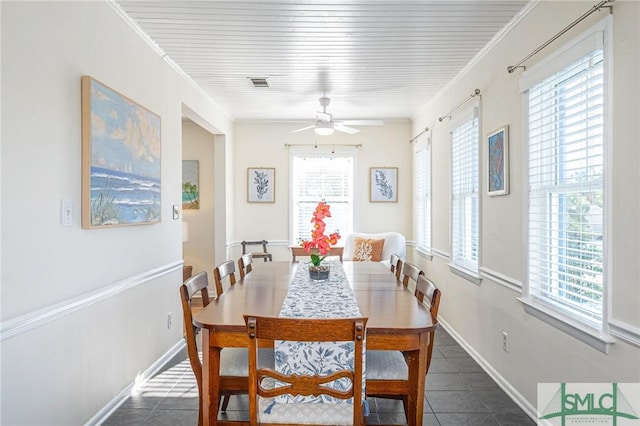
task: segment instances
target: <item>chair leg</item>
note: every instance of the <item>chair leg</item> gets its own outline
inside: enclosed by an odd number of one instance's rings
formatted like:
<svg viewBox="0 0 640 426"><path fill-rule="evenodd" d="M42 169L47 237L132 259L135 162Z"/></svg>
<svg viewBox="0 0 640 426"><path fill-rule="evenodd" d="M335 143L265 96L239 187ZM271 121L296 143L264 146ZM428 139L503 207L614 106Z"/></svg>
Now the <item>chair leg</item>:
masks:
<svg viewBox="0 0 640 426"><path fill-rule="evenodd" d="M407 395L403 395L402 400L404 409L405 417L405 418L408 423L409 419L408 403L408 399Z"/></svg>
<svg viewBox="0 0 640 426"><path fill-rule="evenodd" d="M221 412L225 413L227 409L230 399L230 395L224 395L221 407Z"/></svg>

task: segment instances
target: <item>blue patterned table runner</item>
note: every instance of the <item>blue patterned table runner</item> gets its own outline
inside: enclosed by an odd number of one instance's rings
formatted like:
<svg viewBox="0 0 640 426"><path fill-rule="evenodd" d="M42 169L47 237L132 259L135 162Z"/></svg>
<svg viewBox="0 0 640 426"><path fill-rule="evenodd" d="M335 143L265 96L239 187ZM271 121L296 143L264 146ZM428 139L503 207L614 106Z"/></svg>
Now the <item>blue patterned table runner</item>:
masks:
<svg viewBox="0 0 640 426"><path fill-rule="evenodd" d="M280 317L305 318L338 318L361 317L358 305L341 263L337 261L324 261L330 265L329 279L321 282L310 280L307 265L303 263L299 265L290 285L280 312ZM353 370L354 356L354 346L352 342L340 342L330 343L279 341L275 343L275 369L284 374L312 374L328 375L349 365ZM354 403L352 399L341 400L325 395L315 396L293 396L285 395L278 398L278 402L298 402ZM349 379L342 379L332 382L332 387L342 390L348 389L351 385Z"/></svg>

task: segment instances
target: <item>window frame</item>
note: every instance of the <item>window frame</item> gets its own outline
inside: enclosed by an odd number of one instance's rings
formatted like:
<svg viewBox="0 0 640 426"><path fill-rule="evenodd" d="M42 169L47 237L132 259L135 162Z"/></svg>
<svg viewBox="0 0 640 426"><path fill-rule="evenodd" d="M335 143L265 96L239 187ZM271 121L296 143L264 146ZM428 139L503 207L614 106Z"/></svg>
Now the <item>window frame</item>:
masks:
<svg viewBox="0 0 640 426"><path fill-rule="evenodd" d="M479 99L457 113L450 123L450 147L451 151L450 166L450 215L449 219L450 231L450 250L449 267L451 272L479 286L482 279L480 273L481 251L480 243L481 239L481 222L482 198L480 193L482 186L480 169L481 147L481 103ZM471 212L474 208L478 211L472 224L471 234L476 236L475 247L472 235L470 241L463 241L462 243L471 245L471 251L475 250L476 256L475 263L472 258L466 257L460 259L456 256L457 250L454 217L457 195L454 186L454 152L455 146L454 131L471 121L476 121L474 126L475 132L475 146L468 150L474 154L475 168L474 173L475 182L471 182L472 190L463 198L471 202ZM476 200L475 206L472 202Z"/></svg>
<svg viewBox="0 0 640 426"><path fill-rule="evenodd" d="M315 158L351 158L352 163L351 178L351 185L348 204L347 225L345 229L338 229L343 239L348 234L353 232L354 207L355 199L355 185L356 181L355 177L356 167L356 148L352 147L315 147L290 147L289 158L289 225L289 242L290 246L299 246L298 237L308 239L312 236L299 236L295 235L296 223L295 203L297 202L297 196L294 192L294 158L298 157ZM333 204L331 200L326 200L329 205ZM343 245L342 240L340 240L338 246ZM320 199L314 201L317 203Z"/></svg>
<svg viewBox="0 0 640 426"><path fill-rule="evenodd" d="M522 295L519 299L527 313L604 353L608 353L610 345L615 341L609 333L609 325L611 269L611 258L612 254L609 231L611 227L611 206L610 199L612 192L610 175L611 171L611 156L612 124L611 126L613 58L612 27L613 19L609 16L604 18L523 74L521 81L523 125L523 253L523 282ZM529 132L528 89L536 82L541 82L586 55L580 53L592 40L598 38L597 33L602 33L602 47L604 56L603 73L603 156L603 181L602 185L603 197L602 266L603 270L602 311L601 323L596 325L587 321L581 320L548 302L543 303L538 298L533 296L529 278L530 271L529 262L529 218L530 214L529 175Z"/></svg>
<svg viewBox="0 0 640 426"><path fill-rule="evenodd" d="M414 147L414 166L415 174L414 178L415 186L415 192L414 197L416 208L415 207L416 227L416 249L419 254L430 256L432 255L432 134L429 130L424 137L419 138ZM425 162L427 163L422 170L419 164L420 160L420 155L423 151L426 155ZM422 189L419 184L420 180L419 173L424 172L424 196L421 195ZM421 222L426 222L424 225L426 228L424 233L420 232L421 228ZM422 215L420 210L421 204L423 204L424 216Z"/></svg>

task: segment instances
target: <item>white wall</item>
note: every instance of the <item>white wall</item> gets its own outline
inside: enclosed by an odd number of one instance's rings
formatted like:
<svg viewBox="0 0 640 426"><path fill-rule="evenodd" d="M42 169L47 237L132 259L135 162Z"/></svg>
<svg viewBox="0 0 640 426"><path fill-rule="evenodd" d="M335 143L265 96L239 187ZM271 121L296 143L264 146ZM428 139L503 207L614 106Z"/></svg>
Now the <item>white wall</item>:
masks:
<svg viewBox="0 0 640 426"><path fill-rule="evenodd" d="M442 321L530 411L536 405L536 385L540 382L640 382L640 291L639 282L640 236L638 219L640 215L639 131L638 127L640 86L639 41L640 3L633 1L615 1L613 13L615 41L613 104L613 196L612 239L613 279L612 320L636 342L633 346L619 337L607 355L526 314L518 299L523 279L523 172L522 103L518 85L522 70L508 75L506 68L524 57L587 10L591 3L542 1L477 63L416 115L413 121L414 135L425 127L433 128L433 247L436 254L431 261L415 252L412 257L443 290L440 311ZM482 177L480 265L483 279L479 287L451 273L447 264L450 250L449 227L449 182L450 147L447 121L440 123L437 118L447 113L476 88L482 90L481 129L483 144L487 134L505 124L510 125L510 195L488 198L484 184L486 166L482 166ZM593 15L526 63L529 67L608 14L601 12ZM502 330L509 333L511 350L506 354L502 349ZM486 164L483 151L480 164Z"/></svg>
<svg viewBox="0 0 640 426"><path fill-rule="evenodd" d="M304 123L283 123L237 122L234 126L234 173L232 178L235 198L233 206L235 225L230 241L234 243L230 256L237 259L242 248L236 245L241 241L266 239L271 242L269 251L274 254L274 260L290 260L289 248L289 150L284 144L330 144L364 145L356 151L354 226L356 232L373 232L396 231L408 236L411 231L411 209L412 203L410 133L410 122L387 120L384 126L362 126L359 133L352 135L336 132L331 136L318 136L312 130L291 134L290 131L303 127ZM398 203L369 203L369 167L398 167ZM276 171L275 203L247 203L247 167L274 167Z"/></svg>
<svg viewBox="0 0 640 426"><path fill-rule="evenodd" d="M1 259L2 395L0 424L82 424L92 417L138 376L183 338L178 288L181 282L181 220L172 220L172 204L181 205L182 110L185 106L219 133L228 135L222 143L231 144L231 120L225 112L185 80L145 44L106 2L0 2L2 39L2 166ZM81 150L80 77L88 74L162 116L162 219L161 224L87 230L80 228ZM60 225L60 206L62 198L73 200L74 214L72 227ZM168 330L166 325L168 312L173 314L173 327ZM224 230L219 238L226 239Z"/></svg>

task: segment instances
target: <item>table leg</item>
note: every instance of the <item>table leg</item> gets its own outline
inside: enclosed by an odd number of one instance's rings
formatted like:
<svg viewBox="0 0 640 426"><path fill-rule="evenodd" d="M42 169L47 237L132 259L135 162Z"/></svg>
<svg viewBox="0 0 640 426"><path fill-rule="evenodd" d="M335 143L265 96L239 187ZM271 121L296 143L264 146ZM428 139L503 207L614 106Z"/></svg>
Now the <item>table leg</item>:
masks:
<svg viewBox="0 0 640 426"><path fill-rule="evenodd" d="M203 410L203 422L204 426L217 425L217 420L219 408L219 390L220 352L220 348L210 346L210 330L205 328L202 332L203 366L202 370L203 390L203 407L200 408Z"/></svg>
<svg viewBox="0 0 640 426"><path fill-rule="evenodd" d="M422 424L424 404L426 376L427 349L428 347L429 333L420 333L419 350L407 353L407 358L409 370L409 385L411 390L409 395L408 402L407 417L409 426L417 426Z"/></svg>

